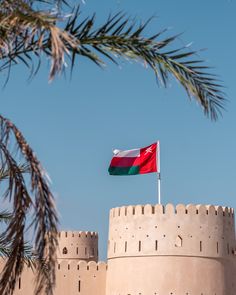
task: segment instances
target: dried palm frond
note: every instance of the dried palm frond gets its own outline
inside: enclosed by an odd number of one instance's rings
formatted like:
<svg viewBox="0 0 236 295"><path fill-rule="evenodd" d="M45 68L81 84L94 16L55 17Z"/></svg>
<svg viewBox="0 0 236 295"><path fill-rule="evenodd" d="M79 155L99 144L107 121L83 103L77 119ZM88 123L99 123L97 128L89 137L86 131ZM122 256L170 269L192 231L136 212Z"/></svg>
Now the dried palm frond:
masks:
<svg viewBox="0 0 236 295"><path fill-rule="evenodd" d="M2 166L0 169L0 182L7 179L8 178L9 178L11 171L9 170L4 170ZM19 164L18 167L20 171L21 174L30 172L29 167L30 169L29 165L25 164Z"/></svg>
<svg viewBox="0 0 236 295"><path fill-rule="evenodd" d="M36 267L38 278L36 289L37 295L41 290L46 294L52 294L53 289L55 282L55 252L57 244L57 215L55 209L53 197L48 185L45 173L32 150L21 133L13 123L0 115L0 161L2 171L8 171L4 184L5 192L3 197L11 203L12 207L11 219L7 225L5 230L1 235L1 243L7 245L11 249L5 266L1 275L0 286L0 294L5 295L12 294L17 279L22 271L25 260L25 243L26 225L28 218L33 216L33 220L30 226L34 228L35 236L35 251L38 261ZM25 163L30 180L30 185L26 185L25 170L18 165L18 159L23 159ZM46 275L44 270L46 265L48 271ZM15 142L14 150L11 142Z"/></svg>
<svg viewBox="0 0 236 295"><path fill-rule="evenodd" d="M132 21L123 14L119 13L109 17L105 23L99 26L95 26L95 14L82 20L79 7L71 11L69 19L65 17L60 13L34 10L31 1L17 0L14 9L8 10L0 4L0 71L6 70L10 71L12 66L18 63L24 63L30 70L32 77L36 74L40 66L44 54L51 59L51 66L49 79L51 80L65 68L66 60L70 60L70 70L74 69L76 57L84 56L99 66L104 66L105 58L118 65L120 58L137 61L149 66L154 72L158 81L166 87L170 76L174 76L183 86L190 98L194 97L202 107L205 114L215 121L224 107L225 96L216 77L208 72L209 68L197 56L197 51L190 51L188 47L172 48L178 36L163 37L163 30L152 36L146 36L144 32L150 21L140 25L136 22Z"/></svg>

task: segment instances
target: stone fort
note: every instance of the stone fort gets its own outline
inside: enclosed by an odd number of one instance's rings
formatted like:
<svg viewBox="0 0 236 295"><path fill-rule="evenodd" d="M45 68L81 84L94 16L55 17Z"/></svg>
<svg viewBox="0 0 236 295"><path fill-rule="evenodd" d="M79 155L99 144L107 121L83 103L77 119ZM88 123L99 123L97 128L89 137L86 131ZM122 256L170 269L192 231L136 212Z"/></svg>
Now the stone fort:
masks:
<svg viewBox="0 0 236 295"><path fill-rule="evenodd" d="M79 232L64 231L59 233L59 244L57 256L56 284L55 295L236 295L236 249L234 215L233 209L226 207L207 205L176 205L169 204L165 206L159 205L141 205L116 208L110 210L107 262L98 262L98 234L94 232ZM33 286L34 276L31 270L26 267L16 286L15 295L33 295Z"/></svg>

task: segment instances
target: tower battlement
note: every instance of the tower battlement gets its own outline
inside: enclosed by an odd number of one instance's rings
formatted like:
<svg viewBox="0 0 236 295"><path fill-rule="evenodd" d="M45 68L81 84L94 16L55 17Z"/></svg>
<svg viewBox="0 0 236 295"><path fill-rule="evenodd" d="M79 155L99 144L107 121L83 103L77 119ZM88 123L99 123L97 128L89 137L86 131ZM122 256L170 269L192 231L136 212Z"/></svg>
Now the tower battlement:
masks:
<svg viewBox="0 0 236 295"><path fill-rule="evenodd" d="M175 206L171 204L168 204L165 206L159 204L155 205L146 204L146 205L125 206L113 208L110 211L110 219L115 218L121 218L124 216L140 215L161 214L181 214L186 215L184 214L196 215L200 214L205 215L212 215L229 217L234 218L234 209L229 207L218 206L208 205L197 205L189 204L187 205L179 204Z"/></svg>
<svg viewBox="0 0 236 295"><path fill-rule="evenodd" d="M110 210L107 263L98 262L98 236L97 232L71 231L63 231L59 233L58 239L57 262L55 271L56 279L55 295L73 294L84 295L235 295L236 285L235 279L236 273L236 247L234 217L234 210L228 207L205 205L180 205L175 206L171 204L164 205L148 205L125 206L118 208L114 208ZM27 267L19 278L14 295L33 295L35 276L31 269ZM2 258L0 262L0 271L5 262Z"/></svg>
<svg viewBox="0 0 236 295"><path fill-rule="evenodd" d="M209 206L199 205L184 205L180 204L175 207L171 204L165 206L159 205L151 206L153 205L145 205L129 206L112 209L110 213L110 223L108 247L108 258L120 257L153 255L154 256L167 255L184 256L207 257L229 257L234 255L235 250L235 240L234 215L233 209L226 207L207 205Z"/></svg>
<svg viewBox="0 0 236 295"><path fill-rule="evenodd" d="M58 246L57 257L59 260L64 259L68 260L73 259L89 261L96 261L97 263L98 257L98 235L96 232L70 231L63 231L58 234L59 235L58 240Z"/></svg>
<svg viewBox="0 0 236 295"><path fill-rule="evenodd" d="M165 205L148 205L125 206L110 210L109 238L108 243L108 265L106 294L118 294L122 295L129 294L162 294L186 294L197 295L201 294L218 295L233 295L235 290L235 251L236 247L234 219L234 212L232 208L219 206L205 205L184 205L180 204L176 206L170 204ZM184 280L187 276L189 272L194 278Z"/></svg>

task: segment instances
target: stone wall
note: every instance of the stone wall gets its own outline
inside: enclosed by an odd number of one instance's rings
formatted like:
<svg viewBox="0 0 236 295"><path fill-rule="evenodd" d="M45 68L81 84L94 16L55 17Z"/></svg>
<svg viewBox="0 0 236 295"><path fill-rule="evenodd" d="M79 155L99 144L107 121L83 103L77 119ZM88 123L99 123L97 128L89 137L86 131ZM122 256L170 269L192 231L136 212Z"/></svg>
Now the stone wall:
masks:
<svg viewBox="0 0 236 295"><path fill-rule="evenodd" d="M105 295L106 277L107 265L103 262L97 262L98 258L98 235L94 232L80 232L64 231L59 233L57 257L58 257L56 268L56 287L53 295ZM14 295L34 295L34 283L35 277L33 271L25 265L22 276L18 279ZM3 267L4 261L0 259L0 271Z"/></svg>
<svg viewBox="0 0 236 295"><path fill-rule="evenodd" d="M235 245L234 213L232 209L218 206L182 205L174 206L170 204L164 207L160 205L131 206L111 209L110 216L108 251L108 266L106 295L164 295L169 294L186 295L228 295L235 294Z"/></svg>
<svg viewBox="0 0 236 295"><path fill-rule="evenodd" d="M144 205L130 206L111 209L110 214L108 249L108 263L98 262L98 234L93 232L79 232L65 231L59 233L59 245L57 253L56 278L56 287L54 295L187 295L235 295L236 287L236 251L234 213L231 208L218 206L188 205L168 205L164 206L160 205ZM18 281L14 295L33 295L35 275L30 268L26 267ZM0 259L0 271L5 262Z"/></svg>

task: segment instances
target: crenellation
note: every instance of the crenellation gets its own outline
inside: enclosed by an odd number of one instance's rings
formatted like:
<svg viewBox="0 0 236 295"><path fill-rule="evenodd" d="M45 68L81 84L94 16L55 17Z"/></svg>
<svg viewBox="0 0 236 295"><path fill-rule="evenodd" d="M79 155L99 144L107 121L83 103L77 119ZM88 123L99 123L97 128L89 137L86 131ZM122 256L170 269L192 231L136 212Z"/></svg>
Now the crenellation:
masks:
<svg viewBox="0 0 236 295"><path fill-rule="evenodd" d="M89 238L87 237L94 238L98 238L98 234L97 233L92 231L93 232L87 231L62 231L58 233L58 235L59 239L63 239L65 238L67 239L80 237L83 238Z"/></svg>
<svg viewBox="0 0 236 295"><path fill-rule="evenodd" d="M169 216L173 215L172 216L176 214L176 212L175 208L173 204L168 203L165 207L165 215Z"/></svg>
<svg viewBox="0 0 236 295"><path fill-rule="evenodd" d="M157 295L173 294L180 295L184 294L195 295L203 294L216 295L234 295L235 287L233 286L234 278L232 274L236 275L236 264L235 251L236 247L234 225L234 216L232 208L201 204L195 205L191 204L185 205L179 203L176 207L172 204L152 206L148 204L146 205L127 206L126 215L124 207L121 207L121 214L110 220L109 233L107 286L106 295L117 294L125 295L130 294L155 294L149 286L156 286ZM187 273L194 274L195 281L205 283L193 284L191 280L184 280L180 283L179 279L186 277ZM135 277L133 272L135 268Z"/></svg>
<svg viewBox="0 0 236 295"><path fill-rule="evenodd" d="M159 204L157 205L146 204L146 205L125 206L114 208L110 210L110 218L122 218L127 216L140 215L147 215L145 216L165 214L170 215L180 214L185 215L183 214L198 215L211 215L209 216L217 215L221 216L234 218L234 212L233 208L218 206L208 205L196 204L198 205L189 204L185 206L184 204L179 204L175 206L172 204L168 204L164 206Z"/></svg>
<svg viewBox="0 0 236 295"><path fill-rule="evenodd" d="M223 214L214 214L216 213L223 212L223 208L217 207L210 205L194 205L190 204L186 206L182 204L177 205L176 207L172 204L168 204L164 207L161 205L154 206L147 204L148 205L124 206L120 208L120 214L119 218L110 220L110 225L109 238L110 244L108 250L108 257L133 256L139 255L143 256L148 255L177 255L181 256L184 254L188 256L192 255L196 256L206 257L210 256L215 257L228 256L232 251L229 250L231 244L235 243L232 237L234 228L228 213L223 218ZM181 246L176 247L176 239L178 236L182 239ZM158 254L156 248L156 244L158 244ZM229 210L224 209L224 212L230 212Z"/></svg>
<svg viewBox="0 0 236 295"><path fill-rule="evenodd" d="M213 216L211 217L218 215L216 214L217 212L216 208L212 205L208 205L206 206L207 210L207 214L210 216Z"/></svg>
<svg viewBox="0 0 236 295"><path fill-rule="evenodd" d="M153 205L147 204L144 206L143 213L145 216L149 216L154 214L153 209L155 207L151 206Z"/></svg>
<svg viewBox="0 0 236 295"><path fill-rule="evenodd" d="M143 215L143 206L141 205L137 205L135 209L135 215L138 216Z"/></svg>
<svg viewBox="0 0 236 295"><path fill-rule="evenodd" d="M165 213L164 208L166 207L162 206L164 205L159 204L155 205L155 214L157 215L161 215Z"/></svg>
<svg viewBox="0 0 236 295"><path fill-rule="evenodd" d="M188 214L188 210L185 205L181 204L179 204L176 206L175 213L179 215L183 215Z"/></svg>
<svg viewBox="0 0 236 295"><path fill-rule="evenodd" d="M122 206L120 209L120 218L122 216L126 216L127 208L126 206Z"/></svg>
<svg viewBox="0 0 236 295"><path fill-rule="evenodd" d="M60 235L58 246L57 255L58 259L73 259L91 261L97 261L98 259L98 235L96 232L82 231L62 231Z"/></svg>
<svg viewBox="0 0 236 295"><path fill-rule="evenodd" d="M97 270L103 270L103 271L107 270L107 263L103 262L104 261L99 261L97 264Z"/></svg>
<svg viewBox="0 0 236 295"><path fill-rule="evenodd" d="M204 295L235 295L236 259L236 247L234 217L234 209L227 207L209 205L177 204L158 205L145 204L147 205L124 206L110 209L110 218L108 244L108 262L98 262L98 233L91 231L63 231L58 233L59 241L56 271L57 282L55 291L55 295L141 295ZM14 295L32 295L34 275L30 268L26 268L20 278ZM0 268L4 266L0 262Z"/></svg>
<svg viewBox="0 0 236 295"><path fill-rule="evenodd" d="M129 216L133 216L134 214L134 207L132 206L128 206L127 209L126 213L128 217Z"/></svg>
<svg viewBox="0 0 236 295"><path fill-rule="evenodd" d="M223 216L223 210L222 206L218 206L216 207L217 209L217 215L219 216Z"/></svg>

